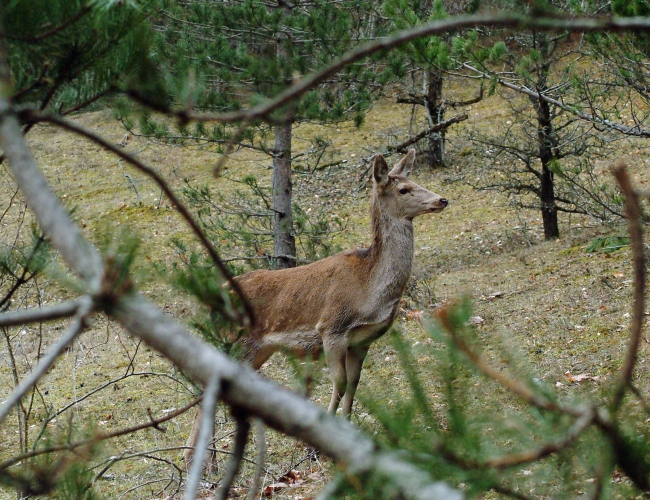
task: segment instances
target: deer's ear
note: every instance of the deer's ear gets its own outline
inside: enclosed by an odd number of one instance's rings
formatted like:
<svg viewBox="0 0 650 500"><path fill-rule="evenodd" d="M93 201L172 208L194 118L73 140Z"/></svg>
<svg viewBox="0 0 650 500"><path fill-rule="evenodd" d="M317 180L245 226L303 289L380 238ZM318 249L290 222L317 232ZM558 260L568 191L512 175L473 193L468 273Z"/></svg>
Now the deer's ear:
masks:
<svg viewBox="0 0 650 500"><path fill-rule="evenodd" d="M393 168L390 173L390 175L402 175L407 177L409 175L414 164L415 156L415 149L410 149L407 153Z"/></svg>
<svg viewBox="0 0 650 500"><path fill-rule="evenodd" d="M374 159L373 166L373 176L376 184L383 188L388 182L389 180L389 168L387 162L381 154L377 154Z"/></svg>

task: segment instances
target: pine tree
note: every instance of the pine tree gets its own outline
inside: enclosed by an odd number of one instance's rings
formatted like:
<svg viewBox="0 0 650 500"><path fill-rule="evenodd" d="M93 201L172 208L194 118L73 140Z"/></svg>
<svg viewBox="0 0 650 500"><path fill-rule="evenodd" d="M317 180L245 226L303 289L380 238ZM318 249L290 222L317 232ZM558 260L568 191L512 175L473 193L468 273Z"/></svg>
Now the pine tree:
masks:
<svg viewBox="0 0 650 500"><path fill-rule="evenodd" d="M407 95L398 97L397 102L423 107L425 111L427 129L434 129L445 120L445 113L450 108L463 107L479 101L482 97L482 87L477 98L455 102L446 95L445 84L449 71L453 70L458 71L462 63L455 55L451 41L456 39L456 43L464 35L450 32L442 36L420 38L404 46L401 50L406 57L407 73L411 74L412 82L411 88L406 91ZM443 0L419 0L414 2L403 0L386 0L383 5L384 11L391 21L393 27L397 30L406 29L423 23L444 19L451 15L471 12L475 7L471 2L443 2ZM426 141L426 145L421 146L426 158L427 166L432 169L445 164L445 138L447 126L422 136ZM420 86L421 90L416 90L416 85Z"/></svg>
<svg viewBox="0 0 650 500"><path fill-rule="evenodd" d="M188 98L196 108L214 110L233 110L274 96L297 78L325 65L367 35L368 25L365 21L374 13L365 0L348 0L336 3L320 0L306 4L281 2L274 4L257 0L230 2L165 2L157 29L165 36L159 50L167 60L174 63L174 71L179 75L195 74L197 82L194 91ZM370 102L374 74L360 64L349 67L333 81L313 90L277 114L271 127L275 138L273 146L261 145L271 154L273 166L273 195L275 268L295 266L295 241L292 215L291 150L292 125L300 121L311 120L330 122L353 118L359 125L363 120L363 112ZM218 141L227 142L231 133L222 127L215 127L206 133ZM251 139L250 131L243 135Z"/></svg>
<svg viewBox="0 0 650 500"><path fill-rule="evenodd" d="M99 99L121 88L137 88L142 92L150 93L154 98L164 101L167 95L157 77L158 72L150 50L152 31L143 8L135 8L127 2L115 2L107 0L93 2L61 0L19 0L1 3L0 10L9 52L14 88L12 92L14 102L65 115L85 108Z"/></svg>

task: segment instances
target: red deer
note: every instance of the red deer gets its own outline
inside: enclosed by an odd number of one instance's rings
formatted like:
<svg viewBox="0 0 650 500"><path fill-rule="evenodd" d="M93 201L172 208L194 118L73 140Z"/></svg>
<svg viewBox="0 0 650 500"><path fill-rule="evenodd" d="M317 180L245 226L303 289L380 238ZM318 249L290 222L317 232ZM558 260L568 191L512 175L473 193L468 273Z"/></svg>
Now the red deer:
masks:
<svg viewBox="0 0 650 500"><path fill-rule="evenodd" d="M449 204L446 199L407 179L415 159L415 151L411 150L390 170L382 154L375 155L373 165L373 189L371 210L373 240L369 248L348 250L304 266L273 271L257 270L235 278L256 314L255 326L241 338L245 360L258 370L276 351L291 352L301 357L323 351L333 384L328 413L335 414L342 399L342 415L349 418L363 363L371 343L388 330L397 314L401 298L410 277L414 252L413 219L420 215L440 212Z"/></svg>

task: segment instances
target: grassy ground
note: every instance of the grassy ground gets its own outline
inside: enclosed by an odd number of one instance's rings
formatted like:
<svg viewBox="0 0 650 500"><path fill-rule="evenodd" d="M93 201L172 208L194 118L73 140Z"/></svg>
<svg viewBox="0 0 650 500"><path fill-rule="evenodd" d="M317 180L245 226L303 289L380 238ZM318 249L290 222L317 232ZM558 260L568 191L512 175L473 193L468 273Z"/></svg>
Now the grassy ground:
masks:
<svg viewBox="0 0 650 500"><path fill-rule="evenodd" d="M498 194L473 190L467 183L479 171L473 156L460 154L466 147L457 131L468 126L498 126L505 116L490 100L470 109L470 119L450 134L450 166L432 173L417 172L414 180L451 200L448 208L441 214L415 220L416 253L415 280L397 325L420 368L434 412L443 418L444 392L439 353L442 347L427 335L413 311L457 301L463 295L471 298L478 323L477 334L491 361L504 368L513 360L568 398L600 397L620 366L626 346L632 282L629 248L612 253L586 253L585 246L597 236L625 233L623 225L605 225L581 216L561 217L560 240L543 242L539 213L517 210ZM179 321L188 321L196 307L155 274L152 263L170 265L177 257L169 243L173 237L194 241L187 228L150 179L120 163L101 148L49 126L39 126L29 134L29 144L53 187L73 212L88 236L105 247L118 240L122 230L138 235L142 241L136 266L142 292ZM41 383L29 424L32 442L46 417L44 403L56 410L107 384L47 425L54 439L65 439L71 420L101 430L116 430L163 415L189 402L195 389L171 365L102 317L70 348ZM337 127L298 126L294 148L299 152L316 133L333 141L332 158L347 159L347 163L319 173L317 178L296 174L296 194L301 203L351 221L336 241L343 249L369 243L369 192L363 186L361 161L408 131L409 110L384 102L376 107L359 130L346 123ZM191 412L165 425L166 432L146 430L109 443L97 460L97 472L112 456L116 462L97 484L98 491L107 498L165 498L171 490L161 490L181 476L182 451L193 416ZM284 480L292 486L268 494L276 498L310 498L320 490L333 472L328 460L309 456L304 446L269 431L265 486ZM131 136L124 147L155 168L179 191L186 179L195 184L205 183L227 192L235 186L210 174L219 157L208 147L174 147ZM355 422L370 433L382 432L365 403L395 407L409 386L393 342L387 336L374 343L364 367ZM44 339L43 351L61 333L64 323L10 330L8 334L21 374L34 362L40 337ZM518 404L512 397L477 378L466 399L477 408L497 417ZM254 153L240 150L227 163L226 176L239 179L250 173L269 183L268 159ZM105 110L75 116L75 122L95 130L113 143L122 142L124 131ZM219 410L216 443L220 468L232 447L233 427L225 412ZM292 366L278 355L263 368L264 374L287 386L297 386ZM53 302L69 295L49 276L28 300ZM627 145L616 151L630 160L636 181L642 185L649 179L635 144ZM14 386L6 343L0 349L0 401ZM12 417L0 430L4 458L18 447L18 421ZM311 398L324 407L329 399L329 382L324 367ZM642 393L649 388L645 360L648 344L643 343L636 383ZM244 494L253 467L247 463L234 493ZM570 377L587 374L593 377L576 384ZM15 498L10 492L0 490L0 498Z"/></svg>

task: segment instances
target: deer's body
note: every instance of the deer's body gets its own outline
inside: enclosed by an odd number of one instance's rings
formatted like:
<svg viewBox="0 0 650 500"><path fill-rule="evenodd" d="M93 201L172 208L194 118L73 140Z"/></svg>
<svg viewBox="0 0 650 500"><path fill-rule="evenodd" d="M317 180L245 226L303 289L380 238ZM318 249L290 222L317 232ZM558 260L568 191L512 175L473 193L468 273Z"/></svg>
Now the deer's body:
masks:
<svg viewBox="0 0 650 500"><path fill-rule="evenodd" d="M258 370L275 351L289 351L302 357L323 350L333 383L333 394L328 411L335 413L342 397L344 415L349 417L363 362L370 344L387 331L396 316L401 298L411 273L414 248L412 219L416 216L443 210L448 203L445 199L412 182L407 177L415 156L412 149L390 172L382 155L376 155L373 166L373 181L372 218L373 240L369 248L346 251L305 266L275 271L257 270L238 277L238 283L255 311L256 324L241 340L247 360Z"/></svg>
<svg viewBox="0 0 650 500"><path fill-rule="evenodd" d="M382 155L375 156L373 167L373 195L371 208L373 239L369 248L346 251L305 266L273 271L257 270L236 278L241 289L253 308L256 320L254 327L241 338L245 359L258 370L275 351L289 351L302 357L323 351L333 384L332 397L328 411L334 414L343 398L342 414L349 418L363 363L370 344L388 330L397 314L399 303L411 273L414 249L412 219L418 215L442 211L447 205L446 199L412 182L407 178L415 157L413 149L390 171ZM190 443L194 441L199 421L197 416Z"/></svg>

